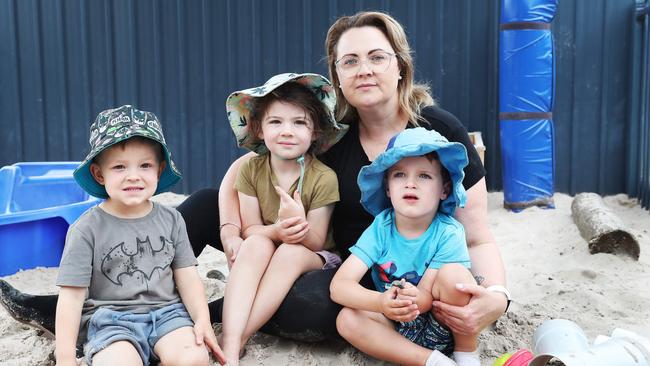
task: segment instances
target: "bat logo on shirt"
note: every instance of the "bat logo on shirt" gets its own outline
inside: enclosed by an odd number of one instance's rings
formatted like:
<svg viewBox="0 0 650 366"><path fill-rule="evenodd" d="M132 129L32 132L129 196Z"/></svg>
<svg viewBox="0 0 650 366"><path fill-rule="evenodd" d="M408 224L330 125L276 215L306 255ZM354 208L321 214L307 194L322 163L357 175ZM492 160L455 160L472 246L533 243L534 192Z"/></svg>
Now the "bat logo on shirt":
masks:
<svg viewBox="0 0 650 366"><path fill-rule="evenodd" d="M132 276L140 273L148 283L156 270L162 271L169 267L174 257L174 247L173 243L160 235L160 240L161 244L159 249L154 249L150 241L148 235L145 240L136 239L136 243L135 252L133 252L132 245L128 246L123 242L113 247L104 257L101 262L101 271L108 280L117 285L122 286L121 276L124 275Z"/></svg>

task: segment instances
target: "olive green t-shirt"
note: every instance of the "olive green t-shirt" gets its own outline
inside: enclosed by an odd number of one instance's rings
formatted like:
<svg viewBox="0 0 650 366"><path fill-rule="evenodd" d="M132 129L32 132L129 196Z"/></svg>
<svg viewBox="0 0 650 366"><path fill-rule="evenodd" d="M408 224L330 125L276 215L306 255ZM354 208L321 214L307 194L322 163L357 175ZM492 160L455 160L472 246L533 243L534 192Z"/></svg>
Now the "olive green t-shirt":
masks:
<svg viewBox="0 0 650 366"><path fill-rule="evenodd" d="M262 218L264 225L271 225L276 222L280 202L280 198L274 188L279 185L276 177L271 168L269 153L249 159L240 169L235 184L235 190L258 199ZM335 172L313 156L311 161L306 165L301 196L302 202L306 212L320 208L339 201L338 180ZM335 247L330 223L324 249L329 250ZM293 196L298 184L298 179L291 186L288 195Z"/></svg>

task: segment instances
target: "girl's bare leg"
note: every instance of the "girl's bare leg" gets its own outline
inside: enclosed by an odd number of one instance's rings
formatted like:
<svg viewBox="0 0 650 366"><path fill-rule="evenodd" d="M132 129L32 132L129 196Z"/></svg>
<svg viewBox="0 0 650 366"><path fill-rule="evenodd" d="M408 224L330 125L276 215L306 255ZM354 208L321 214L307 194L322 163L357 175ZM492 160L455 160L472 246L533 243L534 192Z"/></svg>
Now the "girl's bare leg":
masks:
<svg viewBox="0 0 650 366"><path fill-rule="evenodd" d="M261 278L264 273L275 250L275 245L271 240L263 236L253 235L245 240L231 269L225 292L223 311L223 333L221 337L221 346L229 365L238 365L239 356L242 345L241 341L244 330L248 321Z"/></svg>
<svg viewBox="0 0 650 366"><path fill-rule="evenodd" d="M108 366L112 365L139 366L144 365L140 356L134 345L127 341L119 341L109 345L109 346L95 354L92 359L92 364L95 366Z"/></svg>
<svg viewBox="0 0 650 366"><path fill-rule="evenodd" d="M242 336L241 344L245 344L247 340L269 320L277 310L288 293L295 281L303 274L309 271L322 268L323 264L323 260L319 255L303 246L298 244L282 244L276 250L267 269L262 278L253 304L247 324Z"/></svg>

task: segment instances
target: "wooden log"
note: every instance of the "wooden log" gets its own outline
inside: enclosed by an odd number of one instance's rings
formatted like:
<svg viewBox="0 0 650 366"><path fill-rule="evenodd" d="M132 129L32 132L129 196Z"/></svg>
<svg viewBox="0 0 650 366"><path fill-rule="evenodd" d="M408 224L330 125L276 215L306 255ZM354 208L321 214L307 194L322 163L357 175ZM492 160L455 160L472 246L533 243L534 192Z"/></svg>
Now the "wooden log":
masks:
<svg viewBox="0 0 650 366"><path fill-rule="evenodd" d="M607 253L627 255L638 261L640 253L640 247L635 237L626 228L622 220L606 207L600 195L593 193L581 193L576 195L572 203L572 217L582 236L588 243L589 251L591 254L598 253Z"/></svg>

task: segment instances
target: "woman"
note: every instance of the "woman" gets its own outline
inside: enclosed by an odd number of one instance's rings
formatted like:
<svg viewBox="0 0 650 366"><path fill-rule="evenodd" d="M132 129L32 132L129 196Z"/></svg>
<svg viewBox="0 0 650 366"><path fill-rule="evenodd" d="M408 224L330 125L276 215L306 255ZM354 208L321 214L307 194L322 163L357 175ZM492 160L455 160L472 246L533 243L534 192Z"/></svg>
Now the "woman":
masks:
<svg viewBox="0 0 650 366"><path fill-rule="evenodd" d="M387 14L376 12L363 12L339 18L327 32L326 47L330 77L337 92L337 119L351 127L348 133L320 158L337 173L341 200L334 209L333 218L335 242L341 254L346 257L349 249L373 219L359 204L360 193L356 181L359 169L368 164L385 149L390 138L403 129L417 125L437 131L451 141L457 141L466 145L470 160L463 183L467 191L468 200L465 208L456 210L455 217L464 225L474 274L481 286L467 286L461 290L474 296L468 305L460 308L434 301L437 318L458 333L476 334L498 319L506 309L508 301L503 264L487 223L487 195L484 169L463 125L451 114L435 106L426 86L413 83L414 67L405 33L401 25ZM237 195L233 186L240 165L254 154L250 153L235 160L225 175L219 190L207 189L192 194L178 209L184 217L195 254L200 254L206 244L225 251L230 266L236 258L237 250L242 243ZM278 311L262 330L274 334L305 341L311 341L337 335L335 321L340 307L329 299L329 283L334 273L333 269L309 272L298 280ZM1 281L2 301L16 319L52 329L55 297L36 297L19 293ZM212 321L221 321L221 299L210 304Z"/></svg>

